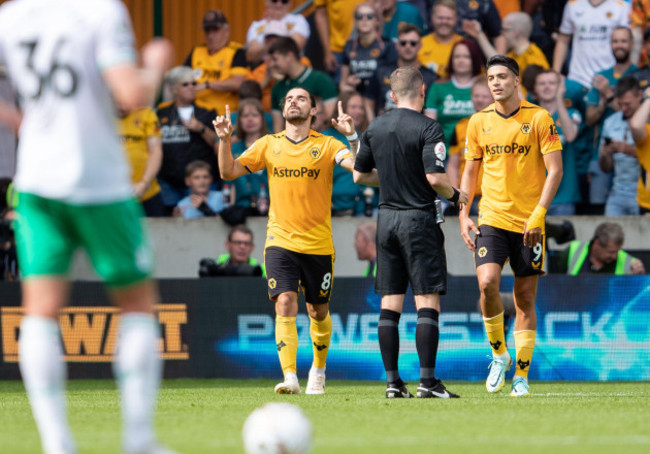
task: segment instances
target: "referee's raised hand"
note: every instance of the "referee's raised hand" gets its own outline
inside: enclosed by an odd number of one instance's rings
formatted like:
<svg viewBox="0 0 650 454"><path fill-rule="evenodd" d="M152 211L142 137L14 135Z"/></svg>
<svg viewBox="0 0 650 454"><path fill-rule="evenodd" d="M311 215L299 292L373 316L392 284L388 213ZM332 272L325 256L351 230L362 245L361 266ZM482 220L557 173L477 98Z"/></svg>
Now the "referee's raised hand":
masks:
<svg viewBox="0 0 650 454"><path fill-rule="evenodd" d="M213 122L213 126L216 133L220 140L227 139L230 137L233 131L233 127L231 122L230 109L229 105L226 105L226 112L225 116L218 116Z"/></svg>
<svg viewBox="0 0 650 454"><path fill-rule="evenodd" d="M336 119L332 118L332 123L336 130L346 136L352 136L355 132L355 128L354 123L352 117L348 115L343 111L342 103L339 99L338 104L338 116Z"/></svg>

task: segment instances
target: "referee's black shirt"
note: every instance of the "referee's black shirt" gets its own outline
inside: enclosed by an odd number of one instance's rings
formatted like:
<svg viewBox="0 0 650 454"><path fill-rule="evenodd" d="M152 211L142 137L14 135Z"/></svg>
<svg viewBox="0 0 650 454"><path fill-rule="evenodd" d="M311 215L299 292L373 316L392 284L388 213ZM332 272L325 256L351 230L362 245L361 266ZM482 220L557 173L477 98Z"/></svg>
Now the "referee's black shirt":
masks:
<svg viewBox="0 0 650 454"><path fill-rule="evenodd" d="M376 168L378 172L380 192L379 207L393 209L418 209L433 210L437 195L426 178L426 173L445 173L444 162L446 152L443 131L439 123L411 109L400 108L394 109L375 119L361 137L360 148L356 157L355 168L358 172L367 173Z"/></svg>

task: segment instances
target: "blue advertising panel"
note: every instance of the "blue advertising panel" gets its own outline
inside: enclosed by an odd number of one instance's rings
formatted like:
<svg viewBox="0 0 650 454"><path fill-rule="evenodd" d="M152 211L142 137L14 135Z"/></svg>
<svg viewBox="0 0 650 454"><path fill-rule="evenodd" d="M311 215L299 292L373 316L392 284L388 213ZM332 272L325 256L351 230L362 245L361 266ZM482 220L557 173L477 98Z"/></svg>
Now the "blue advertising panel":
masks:
<svg viewBox="0 0 650 454"><path fill-rule="evenodd" d="M536 348L529 376L535 380L650 380L650 277L587 277L551 276L541 278L537 300L538 327ZM372 281L359 279L338 279L331 304L333 333L328 360L328 378L385 380L377 339L378 301L372 290ZM443 297L440 319L440 344L436 368L437 376L444 379L471 380L485 380L490 352L477 302L478 290L475 278L451 277L447 296ZM229 374L244 377L251 376L280 377L274 338L274 320L272 314L244 312L238 313L236 330L214 342L214 350L220 359L228 363ZM407 296L404 312L400 321L400 373L406 381L418 381L419 365L415 344L416 315L411 294ZM308 317L302 312L297 319L299 338L298 375L306 375L312 359ZM513 284L512 278L504 278L501 291L510 292ZM510 353L515 356L512 325L507 340Z"/></svg>
<svg viewBox="0 0 650 454"><path fill-rule="evenodd" d="M537 342L529 376L534 380L650 380L650 276L601 277L550 276L541 277L537 299ZM274 333L274 304L268 300L265 281L260 278L211 278L160 281L162 302L155 308L161 325L160 343L166 377L196 377L281 378ZM385 380L377 338L379 298L374 292L372 279L340 278L335 280L330 307L333 331L327 367L328 378L333 379ZM96 283L76 283L73 288L70 306L60 314L63 349L71 378L103 378L109 376L120 312L111 307L102 286ZM435 373L440 379L482 381L487 376L490 351L478 306L478 286L474 277L449 277L448 295L441 297L440 342ZM19 331L21 316L19 286L15 283L0 283L0 379L19 379L17 360ZM419 365L415 344L416 315L412 295L408 293L400 323L400 373L406 381L416 382L419 378ZM305 378L312 362L312 345L309 335L309 321L302 303L297 320L299 337L298 375ZM511 355L515 356L512 320L506 341ZM513 278L503 278L501 292L511 292Z"/></svg>

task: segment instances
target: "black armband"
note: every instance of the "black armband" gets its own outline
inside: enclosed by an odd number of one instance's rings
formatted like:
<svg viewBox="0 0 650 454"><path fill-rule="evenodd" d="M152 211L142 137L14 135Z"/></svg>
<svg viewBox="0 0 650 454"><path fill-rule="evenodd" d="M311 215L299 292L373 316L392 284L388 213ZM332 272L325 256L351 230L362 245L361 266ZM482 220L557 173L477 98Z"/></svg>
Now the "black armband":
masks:
<svg viewBox="0 0 650 454"><path fill-rule="evenodd" d="M452 186L453 191L454 191L452 196L449 198L447 199L451 202L455 204L458 203L460 192L459 190L453 187Z"/></svg>

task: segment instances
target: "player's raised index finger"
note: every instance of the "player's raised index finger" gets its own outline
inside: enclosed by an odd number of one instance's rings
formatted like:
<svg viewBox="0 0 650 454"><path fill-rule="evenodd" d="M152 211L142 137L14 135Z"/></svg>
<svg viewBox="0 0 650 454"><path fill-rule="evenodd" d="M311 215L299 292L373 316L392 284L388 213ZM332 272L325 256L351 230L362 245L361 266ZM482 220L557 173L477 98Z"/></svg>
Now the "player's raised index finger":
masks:
<svg viewBox="0 0 650 454"><path fill-rule="evenodd" d="M226 118L229 122L230 120L230 116L231 116L230 112L230 108L228 104L227 103L225 107L226 111Z"/></svg>
<svg viewBox="0 0 650 454"><path fill-rule="evenodd" d="M338 112L339 116L343 115L342 101L340 99L338 102Z"/></svg>

